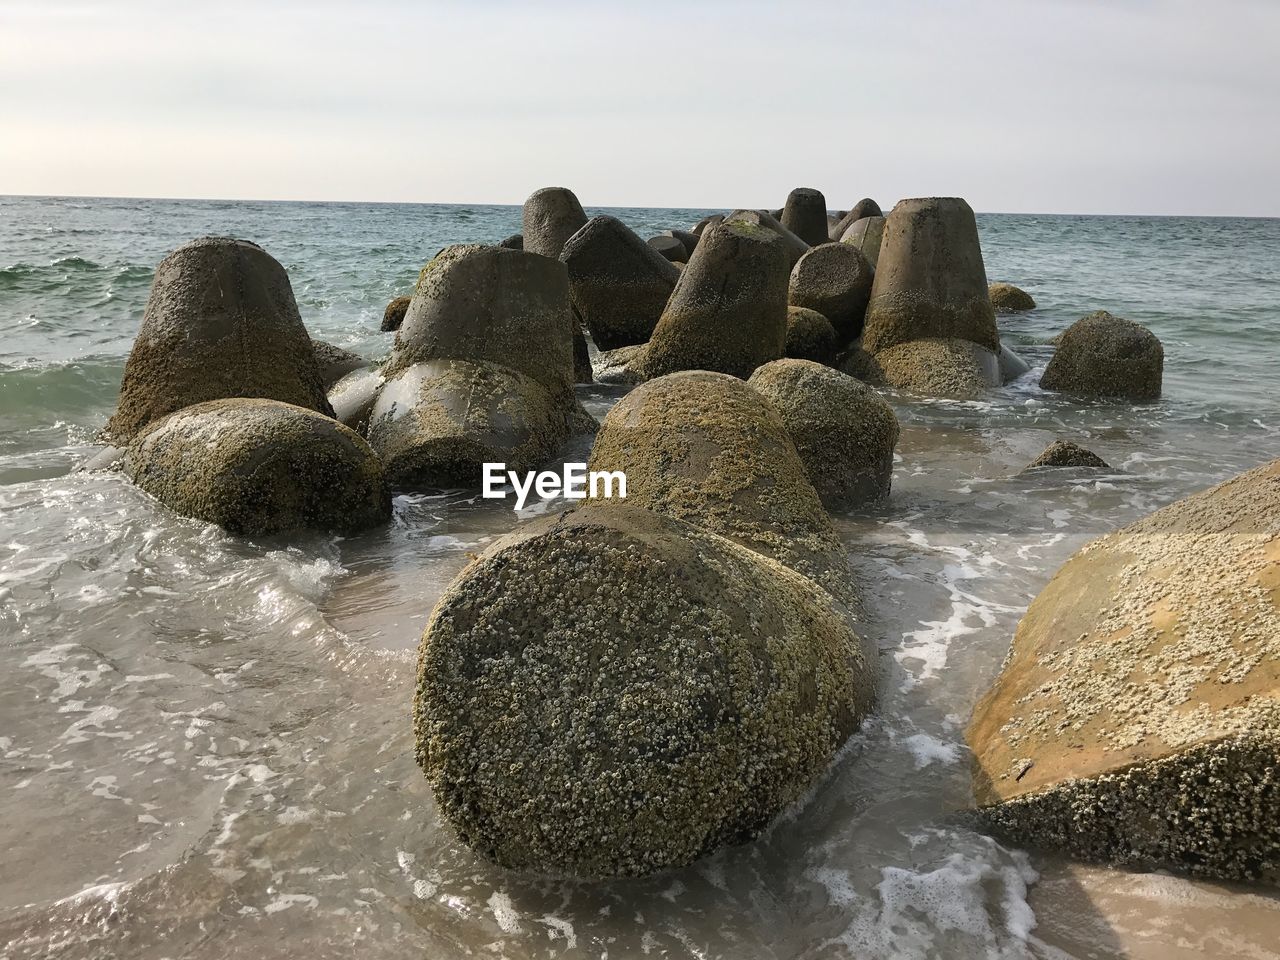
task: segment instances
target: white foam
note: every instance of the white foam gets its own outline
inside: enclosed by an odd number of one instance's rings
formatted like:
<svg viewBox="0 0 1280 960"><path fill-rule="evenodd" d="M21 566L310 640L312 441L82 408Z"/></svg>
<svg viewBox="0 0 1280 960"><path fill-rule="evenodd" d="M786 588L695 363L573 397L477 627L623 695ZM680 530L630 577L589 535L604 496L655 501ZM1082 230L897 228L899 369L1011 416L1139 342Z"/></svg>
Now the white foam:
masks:
<svg viewBox="0 0 1280 960"><path fill-rule="evenodd" d="M960 760L961 752L957 744L945 742L925 733L917 733L903 739L902 743L912 755L917 769L922 769L936 762L947 764L954 764Z"/></svg>
<svg viewBox="0 0 1280 960"><path fill-rule="evenodd" d="M521 932L521 927L519 921L519 914L516 910L509 895L500 891L495 891L488 900L487 904L501 930L509 936Z"/></svg>

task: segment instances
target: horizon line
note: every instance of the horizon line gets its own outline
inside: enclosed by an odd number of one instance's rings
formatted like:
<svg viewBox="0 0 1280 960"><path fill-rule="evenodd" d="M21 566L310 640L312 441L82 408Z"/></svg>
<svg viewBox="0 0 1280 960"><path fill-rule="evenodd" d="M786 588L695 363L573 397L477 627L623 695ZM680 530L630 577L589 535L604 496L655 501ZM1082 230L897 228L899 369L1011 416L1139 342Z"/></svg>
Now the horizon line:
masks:
<svg viewBox="0 0 1280 960"><path fill-rule="evenodd" d="M398 206L474 206L520 208L524 203L502 203L487 201L356 200L231 197L174 197L131 195L16 193L0 193L0 199L39 200L128 200L158 202L330 205ZM977 215L1068 217L1072 216L1189 219L1280 219L1280 214L1214 214L1054 211L1022 211L974 210ZM685 210L699 212L757 208L741 206L693 206L614 204L584 204L584 208L610 210L626 209L641 210ZM842 208L828 207L829 212Z"/></svg>

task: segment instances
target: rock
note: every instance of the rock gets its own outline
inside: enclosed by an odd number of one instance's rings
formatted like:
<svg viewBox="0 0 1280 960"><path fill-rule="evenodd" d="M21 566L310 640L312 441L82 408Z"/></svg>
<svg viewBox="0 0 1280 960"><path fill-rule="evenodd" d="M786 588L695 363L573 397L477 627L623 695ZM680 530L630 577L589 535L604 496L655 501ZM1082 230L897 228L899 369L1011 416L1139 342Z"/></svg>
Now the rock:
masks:
<svg viewBox="0 0 1280 960"><path fill-rule="evenodd" d="M322 382L326 391L330 390L335 384L349 373L372 365L370 361L353 352L335 346L329 343L312 338L312 343Z"/></svg>
<svg viewBox="0 0 1280 960"><path fill-rule="evenodd" d="M650 338L680 275L678 271L653 248L617 219L608 215L593 218L566 242L560 258L567 268L571 302L574 312L586 327L598 348L604 350L644 342ZM682 251L684 246L672 238L665 238Z"/></svg>
<svg viewBox="0 0 1280 960"><path fill-rule="evenodd" d="M852 245L860 250L874 269L878 262L886 218L879 216L862 218L854 222L840 237L840 242Z"/></svg>
<svg viewBox="0 0 1280 960"><path fill-rule="evenodd" d="M837 352L837 334L825 316L813 310L803 307L789 306L787 312L787 322L784 352L785 357L804 360L810 360L828 365L834 363Z"/></svg>
<svg viewBox="0 0 1280 960"><path fill-rule="evenodd" d="M479 485L483 462L503 461L513 470L530 470L556 455L572 432L591 429L595 423L574 398L574 337L566 267L561 262L527 252L482 245L457 245L446 248L424 268L393 352L382 371L386 381L369 418L368 441L386 462L388 478L394 483L443 487Z"/></svg>
<svg viewBox="0 0 1280 960"><path fill-rule="evenodd" d="M334 384L329 390L328 399L334 411L335 419L363 436L367 433L368 421L385 381L379 369L367 367L349 373Z"/></svg>
<svg viewBox="0 0 1280 960"><path fill-rule="evenodd" d="M597 383L631 385L643 382L643 377L637 369L647 347L647 343L614 349L610 351L602 351L597 354L595 365L595 378Z"/></svg>
<svg viewBox="0 0 1280 960"><path fill-rule="evenodd" d="M811 246L828 243L829 239L826 218L826 199L819 190L808 188L795 188L789 195L780 217L781 224L803 241Z"/></svg>
<svg viewBox="0 0 1280 960"><path fill-rule="evenodd" d="M628 481L627 500L594 500L576 510L524 524L467 567L439 600L422 640L414 714L418 760L434 790L437 807L466 843L486 858L510 868L593 879L654 874L752 838L812 786L872 705L876 673L844 607L830 593L775 558L779 550L812 562L840 545L775 410L742 380L700 371L660 378L632 391L607 416L591 458L592 469L611 469L623 457ZM848 565L840 549L838 577L847 582Z"/></svg>
<svg viewBox="0 0 1280 960"><path fill-rule="evenodd" d="M535 191L525 202L523 209L522 250L554 259L559 258L566 241L587 223L587 217L576 195L565 187L547 187Z"/></svg>
<svg viewBox="0 0 1280 960"><path fill-rule="evenodd" d="M1086 546L1066 563L1031 605L1016 632L1009 657L994 685L978 705L967 733L975 764L974 790L983 817L996 832L1012 842L1144 870L1167 869L1218 879L1280 882L1280 459L1192 496Z"/></svg>
<svg viewBox="0 0 1280 960"><path fill-rule="evenodd" d="M785 227L768 212L753 210L737 210L728 217L726 221L741 222L768 229L781 237L791 267L809 250L809 245Z"/></svg>
<svg viewBox="0 0 1280 960"><path fill-rule="evenodd" d="M497 245L504 248L518 250L524 250L523 234L518 233L509 236L500 241Z"/></svg>
<svg viewBox="0 0 1280 960"><path fill-rule="evenodd" d="M411 301L411 297L401 296L391 300L385 309L380 329L383 332L393 332L398 330L403 321L406 312Z"/></svg>
<svg viewBox="0 0 1280 960"><path fill-rule="evenodd" d="M681 275L643 355L636 360L643 380L682 370L701 369L731 374L745 379L758 365L781 357L785 346L788 262L782 239L769 229L736 220L726 222L705 232L691 261Z"/></svg>
<svg viewBox="0 0 1280 960"><path fill-rule="evenodd" d="M846 343L860 335L874 277L874 270L859 250L851 245L828 243L811 249L794 264L789 280L788 301L790 305L813 309L827 317L837 334L839 342Z"/></svg>
<svg viewBox="0 0 1280 960"><path fill-rule="evenodd" d="M660 235L647 239L646 244L668 262L685 262L689 256L684 244L678 239L668 235Z"/></svg>
<svg viewBox="0 0 1280 960"><path fill-rule="evenodd" d="M140 328L125 367L118 406L105 431L114 442L123 446L150 423L176 410L204 401L234 397L262 397L297 404L327 415L331 414L309 336L300 317L284 267L253 242L225 238L201 238L170 252L158 265Z"/></svg>
<svg viewBox="0 0 1280 960"><path fill-rule="evenodd" d="M826 218L827 224L827 240L840 240L839 236L832 236L846 212L841 211L834 214L827 214Z"/></svg>
<svg viewBox="0 0 1280 960"><path fill-rule="evenodd" d="M691 232L696 236L700 238L707 228L720 224L725 220L725 215L721 214L714 214L702 219L693 227Z"/></svg>
<svg viewBox="0 0 1280 960"><path fill-rule="evenodd" d="M1108 463L1091 451L1070 441L1055 440L1033 461L1024 468L1024 472L1047 468L1066 468L1111 469Z"/></svg>
<svg viewBox="0 0 1280 960"><path fill-rule="evenodd" d="M76 467L74 472L94 472L113 471L122 468L125 448L107 445Z"/></svg>
<svg viewBox="0 0 1280 960"><path fill-rule="evenodd" d="M573 345L574 379L576 384L588 384L594 382L593 369L588 342L579 324L575 323L573 334Z"/></svg>
<svg viewBox="0 0 1280 960"><path fill-rule="evenodd" d="M686 255L682 260L685 262L691 257L699 241L699 235L691 232L676 229L667 231L663 235L673 237L680 241L685 247Z"/></svg>
<svg viewBox="0 0 1280 960"><path fill-rule="evenodd" d="M842 216L835 226L828 234L828 238L833 241L840 241L849 228L859 220L869 217L880 217L884 215L878 204L870 198L864 198Z"/></svg>
<svg viewBox="0 0 1280 960"><path fill-rule="evenodd" d="M1162 391L1163 347L1159 341L1146 327L1099 310L1077 321L1059 337L1056 349L1040 380L1041 388L1081 396L1145 402L1158 399Z"/></svg>
<svg viewBox="0 0 1280 960"><path fill-rule="evenodd" d="M957 197L902 200L887 217L864 329L863 346L872 355L893 346L922 338L965 339L993 351L999 350L999 340L990 300L974 214L967 203Z"/></svg>
<svg viewBox="0 0 1280 960"><path fill-rule="evenodd" d="M1001 383L1007 384L1012 382L1030 371L1031 367L1025 360L1002 342L998 356Z"/></svg>
<svg viewBox="0 0 1280 960"><path fill-rule="evenodd" d="M967 340L935 338L909 341L871 355L864 350L855 351L841 368L844 372L873 384L891 386L920 395L956 399L975 399L992 387L1002 385L998 355Z"/></svg>
<svg viewBox="0 0 1280 960"><path fill-rule="evenodd" d="M851 629L821 589L796 574L698 526L634 506L592 506L523 524L467 567L436 605L422 640L414 705L416 757L432 788L437 810L476 853L506 868L585 879L644 876L690 863L722 847L750 840L811 788L870 707L872 676Z"/></svg>
<svg viewBox="0 0 1280 960"><path fill-rule="evenodd" d="M125 455L125 472L138 486L177 513L214 523L236 534L265 535L305 528L350 533L388 520L392 508L381 461L367 443L352 430L312 410L268 399L227 399L191 405L150 425L131 442Z"/></svg>
<svg viewBox="0 0 1280 960"><path fill-rule="evenodd" d="M1009 313L1025 311L1035 308L1036 304L1033 298L1023 290L1011 284L1002 282L996 282L989 285L989 296L996 313Z"/></svg>
<svg viewBox="0 0 1280 960"><path fill-rule="evenodd" d="M889 496L894 449L899 436L899 423L891 407L877 392L855 379L828 367L805 360L783 359L759 367L747 382L774 406L797 449L807 475L828 510L842 510Z"/></svg>

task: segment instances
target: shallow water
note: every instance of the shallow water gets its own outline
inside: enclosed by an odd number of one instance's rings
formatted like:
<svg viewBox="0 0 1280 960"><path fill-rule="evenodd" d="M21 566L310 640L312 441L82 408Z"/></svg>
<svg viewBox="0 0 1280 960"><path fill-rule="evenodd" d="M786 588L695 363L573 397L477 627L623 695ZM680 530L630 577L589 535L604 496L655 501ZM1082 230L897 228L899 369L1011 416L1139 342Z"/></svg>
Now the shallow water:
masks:
<svg viewBox="0 0 1280 960"><path fill-rule="evenodd" d="M989 276L1026 286L1042 305L1030 315L1002 320L1003 336L1037 368L1024 379L973 404L890 397L904 425L890 502L836 518L866 598L864 631L882 650L881 705L807 802L756 842L651 881L582 885L515 877L482 863L451 838L412 759L409 710L414 648L433 602L469 556L522 520L563 504L535 504L520 514L467 493L399 495L390 526L358 537L245 541L171 514L118 478L70 473L109 414L155 261L183 240L212 231L256 239L288 267L304 318L315 335L376 357L386 349L380 310L444 243L496 239L518 230L519 208L0 199L0 585L0 956L137 957L295 956L452 957L1151 957L1279 955L1280 904L1273 893L1063 863L1001 845L964 824L971 790L962 728L975 701L998 670L1019 615L1061 562L1086 540L1203 486L1280 454L1280 221L980 216ZM1054 333L1097 307L1148 324L1166 344L1166 399L1140 408L1064 401L1035 387ZM1081 440L1115 466L1103 476L1014 474L1058 436ZM702 211L615 211L643 233L693 223ZM584 388L587 406L601 416L620 391Z"/></svg>

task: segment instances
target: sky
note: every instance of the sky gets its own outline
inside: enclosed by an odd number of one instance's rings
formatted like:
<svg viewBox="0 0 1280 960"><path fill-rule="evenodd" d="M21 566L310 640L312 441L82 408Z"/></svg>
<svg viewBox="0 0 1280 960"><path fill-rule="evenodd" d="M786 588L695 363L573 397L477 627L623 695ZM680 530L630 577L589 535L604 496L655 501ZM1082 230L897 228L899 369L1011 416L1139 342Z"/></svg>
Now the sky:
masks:
<svg viewBox="0 0 1280 960"><path fill-rule="evenodd" d="M0 194L488 203L518 203L542 185L569 185L588 206L777 207L795 186L818 187L834 210L869 195L885 206L904 196L959 195L979 211L1280 216L1280 3L1275 0L678 0L435 0L154 2L150 0L0 0Z"/></svg>

